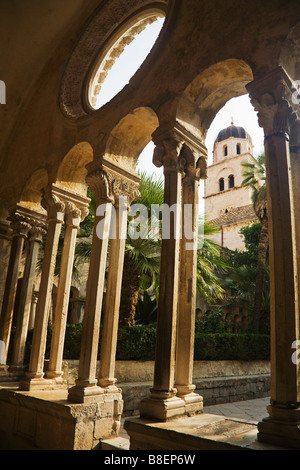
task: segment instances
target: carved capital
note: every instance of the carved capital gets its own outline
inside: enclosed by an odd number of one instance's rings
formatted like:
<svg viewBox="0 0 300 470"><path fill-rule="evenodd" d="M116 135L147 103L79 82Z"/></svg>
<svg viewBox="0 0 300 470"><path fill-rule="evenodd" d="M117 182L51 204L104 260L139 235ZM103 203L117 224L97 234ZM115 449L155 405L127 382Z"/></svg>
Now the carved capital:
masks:
<svg viewBox="0 0 300 470"><path fill-rule="evenodd" d="M164 171L177 171L181 173L186 182L191 178L192 180L207 179L207 165L206 160L207 154L207 150L204 144L178 122L173 123L168 123L158 128L152 136L156 147L153 156L153 162L156 167L164 167Z"/></svg>
<svg viewBox="0 0 300 470"><path fill-rule="evenodd" d="M82 214L82 212L73 202L67 201L66 200L65 207L65 221L67 225L72 226L75 228L79 228L80 223Z"/></svg>
<svg viewBox="0 0 300 470"><path fill-rule="evenodd" d="M89 173L86 177L86 182L93 192L96 198L98 204L106 202L113 202L113 197L111 193L110 183L108 177L107 172L102 169L95 169Z"/></svg>
<svg viewBox="0 0 300 470"><path fill-rule="evenodd" d="M294 92L293 83L281 66L271 72L247 85L247 89L249 93L252 105L257 113L259 126L264 129L264 133L266 138L273 135L280 136L289 139L291 128L297 119L297 109L300 106L293 103L292 96Z"/></svg>
<svg viewBox="0 0 300 470"><path fill-rule="evenodd" d="M165 171L181 171L181 169L178 161L182 147L184 142L173 137L169 137L158 143L155 148L153 156L153 164L159 168L163 166Z"/></svg>
<svg viewBox="0 0 300 470"><path fill-rule="evenodd" d="M10 221L10 226L12 230L12 237L17 236L26 238L31 227L29 218L25 215L22 214L18 212L18 208L15 207L9 210L9 217L6 219Z"/></svg>
<svg viewBox="0 0 300 470"><path fill-rule="evenodd" d="M116 172L97 168L88 174L86 178L87 183L94 193L98 204L106 202L110 202L117 205L120 197L126 197L129 205L135 200L140 197L137 184L124 177Z"/></svg>
<svg viewBox="0 0 300 470"><path fill-rule="evenodd" d="M180 153L178 161L178 164L182 172L183 178L182 180L183 184L192 184L196 181L207 178L207 162L205 157L198 154L188 146L189 145L184 144Z"/></svg>
<svg viewBox="0 0 300 470"><path fill-rule="evenodd" d="M41 204L43 208L47 211L48 219L48 220L53 219L57 219L59 215L60 214L64 214L65 210L65 203L55 194L51 188L45 188L42 192L42 199ZM62 222L61 218L60 216L58 221Z"/></svg>
<svg viewBox="0 0 300 470"><path fill-rule="evenodd" d="M114 199L115 205L119 205L119 200L122 196L122 198L126 198L128 207L130 206L132 202L140 197L140 193L136 184L126 180L119 176L116 176L108 173L108 178L110 179L111 191L113 195Z"/></svg>
<svg viewBox="0 0 300 470"><path fill-rule="evenodd" d="M34 241L41 242L44 235L46 235L47 230L46 229L46 225L41 223L34 223L34 221L29 231L28 238L31 240L29 241Z"/></svg>
<svg viewBox="0 0 300 470"><path fill-rule="evenodd" d="M13 232L12 234L13 238L15 236L22 237L26 238L31 226L29 222L26 218L20 216L16 216L8 219L11 220L11 227Z"/></svg>

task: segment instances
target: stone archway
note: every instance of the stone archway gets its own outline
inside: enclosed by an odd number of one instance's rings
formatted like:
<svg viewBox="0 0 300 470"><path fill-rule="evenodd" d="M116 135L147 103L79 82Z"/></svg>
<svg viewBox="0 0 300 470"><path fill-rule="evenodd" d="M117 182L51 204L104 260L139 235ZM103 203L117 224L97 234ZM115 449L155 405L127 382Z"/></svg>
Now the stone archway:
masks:
<svg viewBox="0 0 300 470"><path fill-rule="evenodd" d="M55 184L64 189L86 197L87 190L86 177L87 174L86 165L93 160L93 150L90 144L86 142L82 142L75 145L64 157L57 171Z"/></svg>
<svg viewBox="0 0 300 470"><path fill-rule="evenodd" d="M230 99L247 93L246 86L253 78L253 74L251 68L245 61L233 58L215 64L209 67L197 75L191 83L186 88L179 102L177 110L177 120L188 130L200 139L204 140L208 129L216 114Z"/></svg>

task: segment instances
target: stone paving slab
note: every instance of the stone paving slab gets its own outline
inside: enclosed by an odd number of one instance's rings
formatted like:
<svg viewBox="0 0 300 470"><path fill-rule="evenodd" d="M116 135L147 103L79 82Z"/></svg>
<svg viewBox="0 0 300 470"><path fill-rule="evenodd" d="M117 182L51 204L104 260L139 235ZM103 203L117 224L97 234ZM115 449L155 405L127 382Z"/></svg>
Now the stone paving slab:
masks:
<svg viewBox="0 0 300 470"><path fill-rule="evenodd" d="M206 413L242 419L256 423L257 423L262 419L268 416L267 407L270 403L270 398L260 398L258 399L248 400L230 403L226 403L218 405L206 406L204 405L204 412Z"/></svg>
<svg viewBox="0 0 300 470"><path fill-rule="evenodd" d="M270 398L260 398L258 399L248 400L230 403L221 404L219 405L205 406L204 402L204 413L212 415L216 415L221 416L228 418L232 418L244 420L252 424L256 424L262 419L268 415L267 411L267 407L270 402ZM124 427L124 421L128 418L122 418L121 424L120 435L124 438L129 438L127 433Z"/></svg>

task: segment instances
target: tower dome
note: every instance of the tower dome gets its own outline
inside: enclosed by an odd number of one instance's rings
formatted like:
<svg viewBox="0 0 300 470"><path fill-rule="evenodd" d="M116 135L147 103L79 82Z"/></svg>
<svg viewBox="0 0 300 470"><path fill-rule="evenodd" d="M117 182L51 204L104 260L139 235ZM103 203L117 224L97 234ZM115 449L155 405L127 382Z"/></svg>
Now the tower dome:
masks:
<svg viewBox="0 0 300 470"><path fill-rule="evenodd" d="M232 137L240 139L248 139L251 143L251 138L249 134L246 132L244 128L239 126L235 126L232 121L231 125L224 129L219 132L215 140L215 144L223 141L228 139L228 138Z"/></svg>
<svg viewBox="0 0 300 470"><path fill-rule="evenodd" d="M252 140L250 136L243 127L239 126L235 126L233 122L231 122L231 125L221 130L218 134L215 140L215 144L219 143L228 139L231 137L241 139L246 139L250 141L252 146Z"/></svg>

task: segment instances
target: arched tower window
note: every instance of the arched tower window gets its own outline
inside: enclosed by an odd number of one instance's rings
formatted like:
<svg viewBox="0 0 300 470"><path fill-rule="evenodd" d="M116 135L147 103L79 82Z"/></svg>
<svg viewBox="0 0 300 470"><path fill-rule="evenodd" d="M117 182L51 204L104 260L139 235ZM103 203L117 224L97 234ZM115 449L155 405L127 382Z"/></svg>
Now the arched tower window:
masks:
<svg viewBox="0 0 300 470"><path fill-rule="evenodd" d="M235 184L234 179L234 175L229 175L228 180L228 182L229 188L233 188L234 186L234 182Z"/></svg>
<svg viewBox="0 0 300 470"><path fill-rule="evenodd" d="M236 151L237 155L240 155L241 153L241 145L238 143L236 146Z"/></svg>
<svg viewBox="0 0 300 470"><path fill-rule="evenodd" d="M224 147L224 156L227 156L228 154L228 148L226 144Z"/></svg>
<svg viewBox="0 0 300 470"><path fill-rule="evenodd" d="M220 178L219 181L219 189L220 191L224 191L224 178Z"/></svg>

